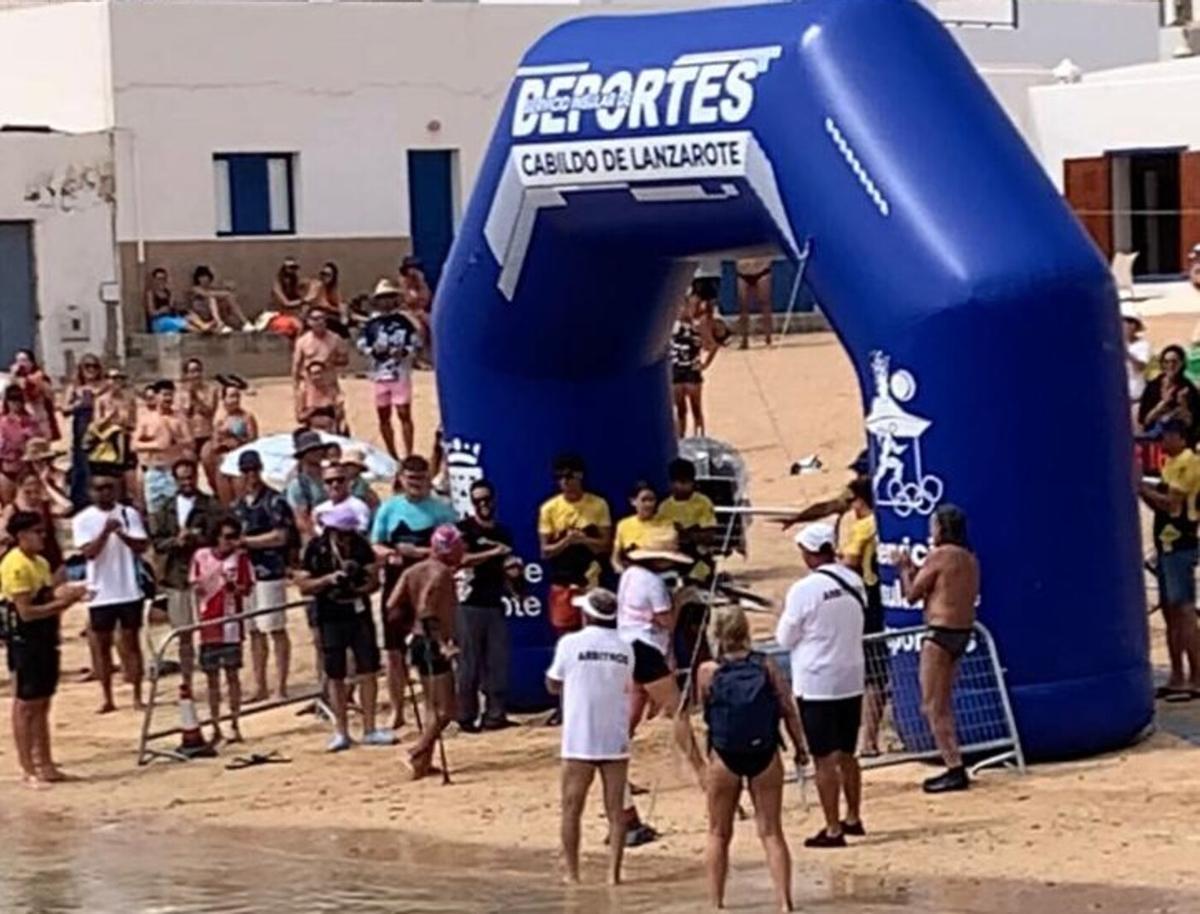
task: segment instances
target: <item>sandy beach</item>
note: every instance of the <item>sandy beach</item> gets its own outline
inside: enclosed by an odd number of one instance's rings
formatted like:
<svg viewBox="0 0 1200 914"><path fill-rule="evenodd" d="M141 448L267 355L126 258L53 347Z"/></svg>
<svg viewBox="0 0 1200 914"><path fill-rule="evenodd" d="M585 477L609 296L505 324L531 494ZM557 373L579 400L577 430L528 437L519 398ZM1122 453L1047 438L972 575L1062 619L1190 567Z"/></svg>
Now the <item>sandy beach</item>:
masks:
<svg viewBox="0 0 1200 914"><path fill-rule="evenodd" d="M360 748L332 757L323 752L327 728L289 707L250 717L242 724L248 743L213 760L136 766L134 751L142 716L130 709L127 686L118 688L118 713L97 717L98 686L74 681L87 660L81 608L67 616L63 682L52 715L59 764L82 779L39 793L20 789L11 741L0 737L0 780L9 812L26 817L65 816L81 827L103 822L153 822L174 829L213 826L279 830L366 829L543 856L549 880L558 842L557 731L529 723L502 734L452 735L446 743L454 784L405 782L398 756L416 737L410 726L397 749ZM830 879L852 879L865 892L874 884L952 875L959 884L998 879L1089 887L1088 910L1131 910L1121 900L1123 890L1195 891L1200 832L1194 817L1200 801L1196 748L1175 733L1200 733L1200 711L1172 707L1153 736L1139 745L1081 762L1036 766L1026 774L986 772L969 794L929 799L917 787L926 770L912 765L869 772L865 779L864 817L869 834L849 850L830 855L799 848L801 839L819 828L814 789L788 788L786 822L798 870L818 870ZM801 504L837 490L847 477L844 467L864 445L858 396L849 362L831 333L787 338L773 347L720 353L706 386L711 435L735 443L750 464L752 500L759 505ZM702 798L670 751L667 725L656 720L639 730L631 769L633 780L654 790L639 802L644 815L664 834L661 841L628 854L629 876L637 882L695 867L703 852L706 824ZM762 521L752 527L748 559L732 558L725 568L776 604L799 569L790 539ZM291 412L290 389L283 381L261 385L248 402L268 432L286 430ZM417 446L429 448L437 406L430 372L417 379ZM351 427L373 441L376 437L365 380L348 380ZM1166 315L1147 321L1154 346L1190 338L1194 315ZM604 824L595 796L585 818L584 848L590 853L586 877L597 881ZM312 680L312 659L301 618L292 624L298 687ZM272 751L292 759L291 764L230 771L223 766L236 754ZM756 863L761 856L751 823L741 825L734 846L735 860ZM818 454L827 468L819 474L790 477L790 463L808 454ZM175 724L174 678L169 678L155 726ZM1158 910L1200 910L1200 896L1181 896ZM1155 659L1161 665L1162 625L1153 616ZM7 735L9 702L2 702L0 726ZM989 910L964 903L955 910Z"/></svg>

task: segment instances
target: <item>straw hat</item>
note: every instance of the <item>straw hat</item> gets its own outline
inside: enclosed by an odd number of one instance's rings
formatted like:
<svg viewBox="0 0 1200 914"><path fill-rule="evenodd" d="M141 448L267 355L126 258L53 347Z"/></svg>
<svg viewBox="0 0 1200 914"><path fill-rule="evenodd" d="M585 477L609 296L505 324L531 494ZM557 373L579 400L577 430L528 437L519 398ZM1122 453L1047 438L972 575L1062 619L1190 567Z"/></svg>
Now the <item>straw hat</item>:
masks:
<svg viewBox="0 0 1200 914"><path fill-rule="evenodd" d="M389 278L381 278L377 283L371 296L375 298L394 295L397 296L401 294L401 290L398 284Z"/></svg>
<svg viewBox="0 0 1200 914"><path fill-rule="evenodd" d="M56 459L63 456L63 452L53 450L50 442L43 438L32 438L27 443L23 455L23 461L29 463Z"/></svg>
<svg viewBox="0 0 1200 914"><path fill-rule="evenodd" d="M366 454L364 449L360 447L349 447L343 453L340 463L344 466L357 467L360 471L367 469Z"/></svg>

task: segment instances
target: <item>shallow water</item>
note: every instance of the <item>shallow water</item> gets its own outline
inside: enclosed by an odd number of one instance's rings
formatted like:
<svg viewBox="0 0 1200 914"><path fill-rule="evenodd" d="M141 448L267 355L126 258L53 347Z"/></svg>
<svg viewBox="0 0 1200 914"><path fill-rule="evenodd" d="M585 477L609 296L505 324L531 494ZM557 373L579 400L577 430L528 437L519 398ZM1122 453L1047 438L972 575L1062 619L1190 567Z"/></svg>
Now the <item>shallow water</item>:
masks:
<svg viewBox="0 0 1200 914"><path fill-rule="evenodd" d="M0 814L0 911L38 914L81 912L148 914L242 914L246 912L411 912L417 914L469 911L683 914L707 909L700 864L682 863L668 880L649 874L648 866L660 873L669 862L640 863L635 852L627 856L628 884L615 891L596 884L569 891L557 885L557 861L523 850L492 850L417 841L388 832L348 831L274 833L268 830L191 828L182 817L177 828L158 824L145 829L126 822L82 827L62 818L18 819ZM836 873L834 858L821 857L818 871L811 851L796 859L797 909L838 914L1036 914L1095 914L1100 911L1178 914L1200 910L1200 899L1146 890L994 881L946 880L925 883ZM730 874L729 910L763 911L771 908L770 886L763 868L746 866ZM585 880L599 881L603 866L597 856L585 865Z"/></svg>

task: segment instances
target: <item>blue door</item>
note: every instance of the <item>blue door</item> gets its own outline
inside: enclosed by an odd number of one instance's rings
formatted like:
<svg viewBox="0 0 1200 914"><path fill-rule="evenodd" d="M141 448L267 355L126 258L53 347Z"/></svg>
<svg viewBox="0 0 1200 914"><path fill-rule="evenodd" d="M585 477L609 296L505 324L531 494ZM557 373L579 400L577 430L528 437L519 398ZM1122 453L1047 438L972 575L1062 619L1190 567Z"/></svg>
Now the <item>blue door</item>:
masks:
<svg viewBox="0 0 1200 914"><path fill-rule="evenodd" d="M0 365L8 366L17 350L22 348L35 349L36 324L36 301L32 222L0 222Z"/></svg>
<svg viewBox="0 0 1200 914"><path fill-rule="evenodd" d="M422 261L428 282L435 288L453 239L454 229L454 191L457 150L408 150L408 176L410 229L414 252Z"/></svg>

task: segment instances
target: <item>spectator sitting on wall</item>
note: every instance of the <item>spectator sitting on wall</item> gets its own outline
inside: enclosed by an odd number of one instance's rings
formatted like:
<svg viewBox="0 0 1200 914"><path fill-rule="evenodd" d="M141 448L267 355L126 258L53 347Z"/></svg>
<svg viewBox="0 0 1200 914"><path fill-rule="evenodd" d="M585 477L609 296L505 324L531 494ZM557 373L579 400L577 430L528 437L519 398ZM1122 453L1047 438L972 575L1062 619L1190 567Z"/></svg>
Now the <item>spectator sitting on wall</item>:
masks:
<svg viewBox="0 0 1200 914"><path fill-rule="evenodd" d="M308 281L305 293L305 301L310 313L314 310L319 310L325 313L329 329L344 339L349 337L347 311L339 290L339 270L334 262L325 262L321 267L317 277Z"/></svg>
<svg viewBox="0 0 1200 914"><path fill-rule="evenodd" d="M252 330L252 325L248 322L238 302L236 295L228 283L221 287L216 286L214 274L208 266L200 265L194 270L189 321L196 331L204 333L230 333L237 329Z"/></svg>
<svg viewBox="0 0 1200 914"><path fill-rule="evenodd" d="M144 305L149 332L157 334L172 333L182 333L191 329L187 316L180 313L175 304L169 284L168 271L162 267L157 267L152 272L144 294Z"/></svg>
<svg viewBox="0 0 1200 914"><path fill-rule="evenodd" d="M266 325L266 330L294 339L303 331L302 313L304 304L304 285L300 277L300 265L296 259L290 256L285 258L278 271L272 287L269 306L272 313Z"/></svg>
<svg viewBox="0 0 1200 914"><path fill-rule="evenodd" d="M1187 430L1186 439L1189 447L1194 447L1200 437L1200 392L1184 372L1186 364L1186 354L1181 346L1172 344L1164 348L1160 356L1161 375L1146 384L1138 406L1137 417L1140 432L1151 435L1157 434L1165 422L1174 419L1183 423Z"/></svg>

